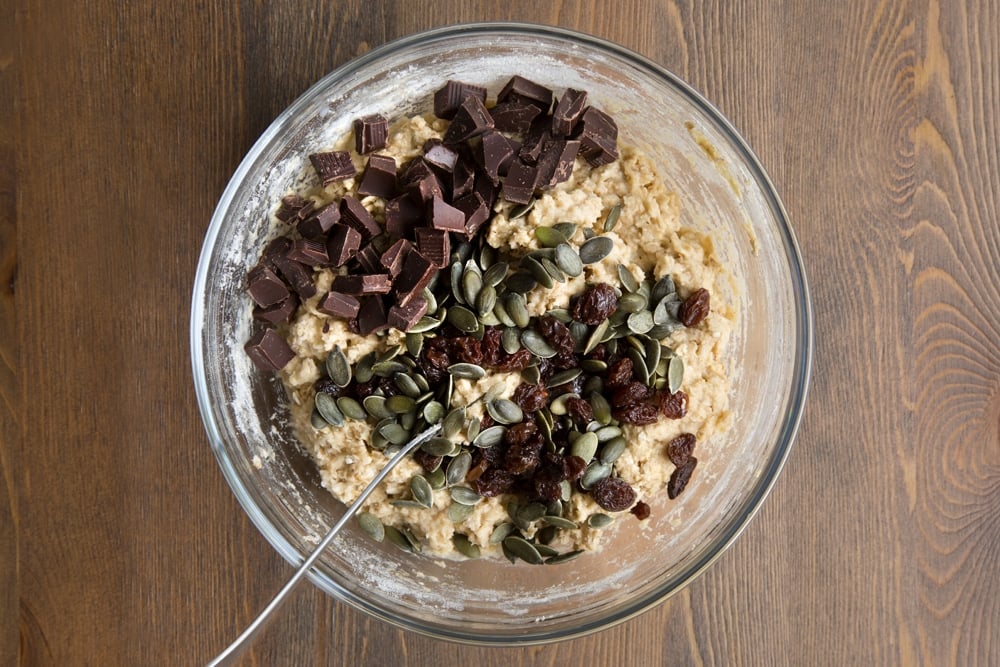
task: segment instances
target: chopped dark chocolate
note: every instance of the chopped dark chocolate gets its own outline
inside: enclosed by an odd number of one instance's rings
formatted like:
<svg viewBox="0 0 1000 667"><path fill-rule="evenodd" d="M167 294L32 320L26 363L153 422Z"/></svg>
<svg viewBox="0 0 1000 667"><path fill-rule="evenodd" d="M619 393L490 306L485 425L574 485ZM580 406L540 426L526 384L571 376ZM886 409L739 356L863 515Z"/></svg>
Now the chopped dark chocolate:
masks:
<svg viewBox="0 0 1000 667"><path fill-rule="evenodd" d="M489 110L494 122L494 128L499 131L518 133L524 133L528 131L532 122L541 112L540 107L534 104L517 102L506 102L495 106Z"/></svg>
<svg viewBox="0 0 1000 667"><path fill-rule="evenodd" d="M296 194L290 194L282 197L280 206L275 213L276 217L283 222L287 222L296 216L299 211L304 207L308 200L307 200Z"/></svg>
<svg viewBox="0 0 1000 667"><path fill-rule="evenodd" d="M385 211L386 231L389 235L398 238L412 238L412 232L415 227L423 222L423 205L408 194L397 197L386 203Z"/></svg>
<svg viewBox="0 0 1000 667"><path fill-rule="evenodd" d="M544 142L551 140L550 122L535 122L525 137L520 151L519 156L523 161L533 164L537 161L541 153Z"/></svg>
<svg viewBox="0 0 1000 667"><path fill-rule="evenodd" d="M551 90L532 81L518 75L514 75L499 93L497 98L498 104L511 102L532 104L538 107L543 111L547 113L551 107L553 95Z"/></svg>
<svg viewBox="0 0 1000 667"><path fill-rule="evenodd" d="M380 257L380 263L382 267L388 271L389 275L393 278L397 277L402 268L406 255L413 251L413 245L407 240L401 238L391 245Z"/></svg>
<svg viewBox="0 0 1000 667"><path fill-rule="evenodd" d="M553 112L552 121L552 131L554 135L565 137L570 135L574 129L576 124L582 115L586 104L587 92L571 89L567 89L557 103Z"/></svg>
<svg viewBox="0 0 1000 667"><path fill-rule="evenodd" d="M358 332L363 335L368 335L383 331L388 328L387 316L385 304L383 298L379 296L367 296L362 298L357 318Z"/></svg>
<svg viewBox="0 0 1000 667"><path fill-rule="evenodd" d="M423 227L415 229L416 244L417 250L438 269L446 267L450 259L450 237L447 231Z"/></svg>
<svg viewBox="0 0 1000 667"><path fill-rule="evenodd" d="M357 198L346 194L341 201L340 210L343 223L348 225L360 233L363 241L367 241L382 232L382 228Z"/></svg>
<svg viewBox="0 0 1000 667"><path fill-rule="evenodd" d="M318 240L303 238L294 240L292 246L285 258L313 267L325 266L329 264L329 259L326 244L324 240Z"/></svg>
<svg viewBox="0 0 1000 667"><path fill-rule="evenodd" d="M311 271L302 264L283 256L274 257L274 262L282 276L285 280L299 296L302 300L307 300L316 294L316 288L313 280Z"/></svg>
<svg viewBox="0 0 1000 667"><path fill-rule="evenodd" d="M519 159L513 161L503 184L502 193L505 200L513 203L526 204L531 201L534 193L538 171L537 167L529 165Z"/></svg>
<svg viewBox="0 0 1000 667"><path fill-rule="evenodd" d="M252 300L260 307L267 307L285 300L289 295L288 287L269 267L258 265L247 274L247 291Z"/></svg>
<svg viewBox="0 0 1000 667"><path fill-rule="evenodd" d="M464 160L460 159L456 164L452 175L451 188L451 192L452 200L457 199L473 191L475 172L474 167Z"/></svg>
<svg viewBox="0 0 1000 667"><path fill-rule="evenodd" d="M607 114L594 107L588 107L581 116L578 128L578 137L581 142L581 152L591 165L598 166L612 162L619 156L616 144L618 131L617 126L613 119Z"/></svg>
<svg viewBox="0 0 1000 667"><path fill-rule="evenodd" d="M311 216L317 204L313 200L309 199L305 203L298 211L295 216L295 219L301 221ZM289 220L289 224L294 221Z"/></svg>
<svg viewBox="0 0 1000 667"><path fill-rule="evenodd" d="M399 304L404 307L414 298L420 295L422 291L430 282L437 270L430 261L417 250L408 254L404 261L402 269L394 285L395 292L399 298Z"/></svg>
<svg viewBox="0 0 1000 667"><path fill-rule="evenodd" d="M465 236L470 239L475 235L478 230L488 219L491 211L483 199L478 193L474 192L455 201L453 205L465 214Z"/></svg>
<svg viewBox="0 0 1000 667"><path fill-rule="evenodd" d="M448 80L444 87L437 91L434 96L434 112L437 117L445 119L452 119L463 102L468 97L475 97L485 104L487 92L485 87L452 80Z"/></svg>
<svg viewBox="0 0 1000 667"><path fill-rule="evenodd" d="M320 238L327 234L335 223L339 221L340 217L340 212L338 206L331 204L315 211L312 215L298 223L297 229L302 237L309 238Z"/></svg>
<svg viewBox="0 0 1000 667"><path fill-rule="evenodd" d="M337 223L332 226L327 245L327 250L330 262L334 266L338 267L342 266L357 255L362 239L360 232L345 224Z"/></svg>
<svg viewBox="0 0 1000 667"><path fill-rule="evenodd" d="M490 178L480 170L477 173L472 191L480 196L490 209L498 197L499 186L494 184Z"/></svg>
<svg viewBox="0 0 1000 667"><path fill-rule="evenodd" d="M538 171L536 188L541 189L550 188L568 179L572 172L575 159L581 143L577 140L565 140L559 139L545 142L542 152L537 163Z"/></svg>
<svg viewBox="0 0 1000 667"><path fill-rule="evenodd" d="M387 319L388 325L401 331L405 332L414 326L427 311L428 307L428 303L424 297L417 296L410 300L406 306L394 305L389 308Z"/></svg>
<svg viewBox="0 0 1000 667"><path fill-rule="evenodd" d="M377 154L369 156L367 165L358 185L357 192L362 195L372 195L386 199L390 199L396 196L398 191L395 159L390 156Z"/></svg>
<svg viewBox="0 0 1000 667"><path fill-rule="evenodd" d="M356 259L363 272L371 274L382 273L383 269L380 262L381 252L372 244L368 244L358 252Z"/></svg>
<svg viewBox="0 0 1000 667"><path fill-rule="evenodd" d="M427 201L436 196L444 197L444 189L440 180L427 161L421 156L408 163L404 174L400 181L401 187L419 201Z"/></svg>
<svg viewBox="0 0 1000 667"><path fill-rule="evenodd" d="M353 176L356 172L355 168L348 152L344 151L335 151L310 154L309 159L324 185Z"/></svg>
<svg viewBox="0 0 1000 667"><path fill-rule="evenodd" d="M388 133L388 120L380 114L374 114L355 120L353 126L355 137L355 148L357 153L366 154L374 150L378 150L385 147Z"/></svg>
<svg viewBox="0 0 1000 667"><path fill-rule="evenodd" d="M365 274L363 275L340 275L335 277L331 286L331 291L353 296L379 294L388 294L392 287L392 282L388 274Z"/></svg>
<svg viewBox="0 0 1000 667"><path fill-rule="evenodd" d="M245 351L257 367L266 372L278 371L294 358L295 354L285 340L270 327L256 332L244 346Z"/></svg>
<svg viewBox="0 0 1000 667"><path fill-rule="evenodd" d="M459 158L459 153L450 147L446 146L439 140L435 139L431 139L426 142L423 148L425 161L440 172L448 173L452 173Z"/></svg>
<svg viewBox="0 0 1000 667"><path fill-rule="evenodd" d="M357 316L360 306L360 302L356 297L334 291L330 291L323 299L318 306L319 311L326 314L345 319L350 319Z"/></svg>
<svg viewBox="0 0 1000 667"><path fill-rule="evenodd" d="M501 166L513 156L513 149L509 142L500 132L492 131L487 131L473 150L473 154L485 173L495 185L499 183Z"/></svg>
<svg viewBox="0 0 1000 667"><path fill-rule="evenodd" d="M576 158L580 148L580 142L576 140L568 140L563 143L561 151L552 175L548 182L548 187L553 187L569 179L573 171Z"/></svg>
<svg viewBox="0 0 1000 667"><path fill-rule="evenodd" d="M480 135L493 127L493 121L483 102L478 97L467 97L459 107L443 138L444 144L455 144Z"/></svg>
<svg viewBox="0 0 1000 667"><path fill-rule="evenodd" d="M427 210L426 217L430 222L433 228L452 232L465 233L465 216L462 212L446 202L439 196L434 196L431 201L427 203Z"/></svg>
<svg viewBox="0 0 1000 667"><path fill-rule="evenodd" d="M288 294L287 298L279 302L266 307L255 307L252 312L253 318L257 320L267 322L275 326L283 323L290 322L294 313L300 304L298 297L294 294Z"/></svg>

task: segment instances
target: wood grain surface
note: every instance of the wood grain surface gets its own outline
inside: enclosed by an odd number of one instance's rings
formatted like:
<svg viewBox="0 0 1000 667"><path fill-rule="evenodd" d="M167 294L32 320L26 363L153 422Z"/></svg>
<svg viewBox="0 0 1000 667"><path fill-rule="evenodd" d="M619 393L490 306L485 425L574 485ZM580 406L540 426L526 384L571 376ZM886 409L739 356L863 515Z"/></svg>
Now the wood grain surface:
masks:
<svg viewBox="0 0 1000 667"><path fill-rule="evenodd" d="M393 629L305 587L240 664L287 665L999 665L1000 647L1000 5L992 0L660 2L381 2L370 0L175 3L101 0L85 3L3 0L0 4L0 663L30 665L197 665L209 659L238 633L291 574L236 504L210 453L194 398L188 351L188 312L197 256L215 203L243 154L277 114L316 79L360 53L410 32L459 21L513 19L566 26L622 43L676 72L718 105L756 150L787 205L810 275L816 327L815 369L808 408L796 446L774 491L744 535L710 570L680 594L637 619L589 638L542 647L498 650L445 644Z"/></svg>

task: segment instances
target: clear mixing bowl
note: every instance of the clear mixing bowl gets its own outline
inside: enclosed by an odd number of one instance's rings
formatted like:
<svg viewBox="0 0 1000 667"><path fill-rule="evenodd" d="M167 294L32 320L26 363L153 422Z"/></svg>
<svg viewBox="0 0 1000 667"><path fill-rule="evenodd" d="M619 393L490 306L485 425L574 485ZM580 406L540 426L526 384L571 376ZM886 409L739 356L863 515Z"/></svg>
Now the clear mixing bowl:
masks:
<svg viewBox="0 0 1000 667"><path fill-rule="evenodd" d="M628 619L671 595L706 568L740 533L769 492L788 454L803 408L811 357L811 319L806 281L797 245L776 192L750 149L717 110L678 78L641 56L597 38L549 27L504 23L452 26L397 40L352 61L319 81L277 118L244 158L221 198L206 235L193 294L191 337L193 371L202 417L221 470L248 515L272 546L296 567L345 508L320 486L318 474L293 435L279 378L256 371L242 348L250 333L250 303L243 290L246 273L274 233L267 218L280 196L293 189L314 147L332 145L358 117L379 111L393 118L430 109L434 91L450 78L485 85L493 96L510 76L517 73L560 91L570 87L588 91L589 100L615 116L622 141L641 147L653 158L668 186L681 194L684 224L713 233L718 252L736 279L733 291L717 296L737 305L739 316L728 350L734 427L702 450L695 482L674 502L664 493L650 501L653 511L648 522L618 521L602 552L556 566L513 565L504 560L449 560L405 554L391 545L372 542L352 522L309 574L312 582L335 598L400 627L448 640L505 645L547 642L586 634Z"/></svg>

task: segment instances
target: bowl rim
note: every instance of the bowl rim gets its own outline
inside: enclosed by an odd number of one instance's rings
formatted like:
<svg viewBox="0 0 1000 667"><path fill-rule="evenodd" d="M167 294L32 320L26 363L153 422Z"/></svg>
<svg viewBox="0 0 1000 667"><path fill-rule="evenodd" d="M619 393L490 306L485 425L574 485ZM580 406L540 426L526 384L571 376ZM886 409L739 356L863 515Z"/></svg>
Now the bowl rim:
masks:
<svg viewBox="0 0 1000 667"><path fill-rule="evenodd" d="M730 121L697 90L661 65L619 44L579 31L535 23L498 21L459 23L413 33L385 43L345 63L320 78L293 101L271 123L245 154L219 199L206 232L197 267L192 294L190 341L193 376L200 415L216 460L230 488L248 517L274 549L293 567L298 567L307 557L281 535L257 505L225 451L220 430L213 417L202 345L205 317L203 300L213 251L230 206L257 159L289 120L313 103L315 94L383 57L412 46L462 36L482 34L536 35L572 42L622 59L665 81L689 100L735 147L769 208L773 211L788 264L795 309L795 362L790 380L789 401L770 461L744 501L742 510L725 522L716 547L674 576L672 588L659 586L611 615L568 630L525 631L523 635L493 637L424 626L416 619L394 616L346 590L313 568L307 575L313 584L345 603L391 625L437 639L467 644L502 646L528 646L577 638L616 626L653 608L690 584L727 551L752 520L771 491L789 455L803 415L811 377L814 333L812 306L801 251L776 188L757 157Z"/></svg>

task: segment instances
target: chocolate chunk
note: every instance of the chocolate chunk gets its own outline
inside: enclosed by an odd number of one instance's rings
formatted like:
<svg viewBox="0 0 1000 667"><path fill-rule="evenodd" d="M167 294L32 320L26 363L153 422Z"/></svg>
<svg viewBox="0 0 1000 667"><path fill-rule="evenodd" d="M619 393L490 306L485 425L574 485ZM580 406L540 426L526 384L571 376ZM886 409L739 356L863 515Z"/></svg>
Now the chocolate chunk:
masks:
<svg viewBox="0 0 1000 667"><path fill-rule="evenodd" d="M490 209L497 199L499 188L488 176L481 171L479 171L476 176L473 191L480 196Z"/></svg>
<svg viewBox="0 0 1000 667"><path fill-rule="evenodd" d="M540 107L530 103L508 102L495 105L489 112L494 122L494 128L499 131L518 133L524 133L528 131L532 122L541 112Z"/></svg>
<svg viewBox="0 0 1000 667"><path fill-rule="evenodd" d="M388 271L389 275L393 278L397 277L402 268L403 261L408 254L413 251L413 246L407 239L399 239L388 248L381 256L379 261L382 267Z"/></svg>
<svg viewBox="0 0 1000 667"><path fill-rule="evenodd" d="M423 148L424 152L423 158L429 165L437 170L439 174L448 174L452 173L459 158L458 152L451 148L444 145L439 139L430 139L425 144Z"/></svg>
<svg viewBox="0 0 1000 667"><path fill-rule="evenodd" d="M584 112L580 120L578 130L578 137L581 143L581 151L583 155L592 166L599 166L612 162L619 157L616 144L618 131L616 123L609 115L593 107L588 107Z"/></svg>
<svg viewBox="0 0 1000 667"><path fill-rule="evenodd" d="M286 255L287 259L299 262L308 266L313 267L325 266L329 264L329 258L325 241L311 239L301 238L293 241L292 247Z"/></svg>
<svg viewBox="0 0 1000 667"><path fill-rule="evenodd" d="M437 117L445 119L452 119L461 105L467 97L475 97L485 105L487 92L486 88L458 81L448 80L444 87L437 91L434 96L434 112Z"/></svg>
<svg viewBox="0 0 1000 667"><path fill-rule="evenodd" d="M414 298L419 295L430 282L437 270L430 261L417 250L408 254L404 261L402 269L395 282L394 289L399 298L399 304L404 307Z"/></svg>
<svg viewBox="0 0 1000 667"><path fill-rule="evenodd" d="M387 316L385 304L381 296L367 296L362 299L357 317L358 334L367 335L380 332L388 328Z"/></svg>
<svg viewBox="0 0 1000 667"><path fill-rule="evenodd" d="M420 157L409 162L400 183L401 187L417 200L426 202L435 196L444 197L444 188L439 178L424 158Z"/></svg>
<svg viewBox="0 0 1000 667"><path fill-rule="evenodd" d="M489 219L490 211L486 203L478 193L474 192L455 201L454 206L465 214L465 236L471 239L482 225Z"/></svg>
<svg viewBox="0 0 1000 667"><path fill-rule="evenodd" d="M368 241L375 236L382 232L382 228L362 204L359 200L352 196L346 194L341 201L340 210L343 223L348 225L360 233L363 241Z"/></svg>
<svg viewBox="0 0 1000 667"><path fill-rule="evenodd" d="M284 300L266 307L255 307L252 312L253 318L257 320L267 322L273 325L277 325L291 321L292 317L300 302L298 298L295 294L288 294Z"/></svg>
<svg viewBox="0 0 1000 667"><path fill-rule="evenodd" d="M385 210L386 232L391 236L399 238L412 238L412 232L415 227L423 222L423 205L408 194L393 199L386 204Z"/></svg>
<svg viewBox="0 0 1000 667"><path fill-rule="evenodd" d="M450 237L447 231L428 228L417 228L415 232L417 249L423 256L429 260L434 267L439 269L447 266L450 258Z"/></svg>
<svg viewBox="0 0 1000 667"><path fill-rule="evenodd" d="M386 199L390 199L396 196L397 190L396 164L394 158L384 155L370 155L367 165L358 185L357 192L362 195L372 195Z"/></svg>
<svg viewBox="0 0 1000 667"><path fill-rule="evenodd" d="M465 215L459 210L445 202L440 196L434 196L431 201L427 203L427 209L426 218L430 221L432 228L445 230L451 232L464 233L465 229Z"/></svg>
<svg viewBox="0 0 1000 667"><path fill-rule="evenodd" d="M256 332L245 345L244 349L256 366L263 371L278 371L294 358L295 354L284 339L272 329L268 328Z"/></svg>
<svg viewBox="0 0 1000 667"><path fill-rule="evenodd" d="M282 276L285 280L299 296L302 300L307 300L316 294L316 288L312 278L311 272L302 264L283 256L274 258L274 262Z"/></svg>
<svg viewBox="0 0 1000 667"><path fill-rule="evenodd" d="M358 253L362 239L361 234L353 228L345 224L338 223L332 227L327 244L327 250L330 262L334 266L339 267L344 265Z"/></svg>
<svg viewBox="0 0 1000 667"><path fill-rule="evenodd" d="M366 274L364 275L341 275L334 278L331 287L331 291L353 296L379 294L386 294L391 290L392 282L388 274Z"/></svg>
<svg viewBox="0 0 1000 667"><path fill-rule="evenodd" d="M288 289L284 282L267 266L257 266L248 273L247 280L247 293L258 306L267 307L285 300L289 295Z"/></svg>
<svg viewBox="0 0 1000 667"><path fill-rule="evenodd" d="M406 306L394 305L389 308L387 319L388 325L401 331L405 332L414 326L427 311L428 307L428 303L424 297L420 296L415 296Z"/></svg>
<svg viewBox="0 0 1000 667"><path fill-rule="evenodd" d="M388 131L388 120L380 114L376 114L363 117L354 121L353 126L355 137L355 148L357 153L366 154L374 150L378 150L385 147Z"/></svg>
<svg viewBox="0 0 1000 667"><path fill-rule="evenodd" d="M307 200L298 195L293 193L282 197L280 205L275 214L278 219L284 222L287 222L296 216L299 211L307 204Z"/></svg>
<svg viewBox="0 0 1000 667"><path fill-rule="evenodd" d="M353 176L356 172L355 168L348 152L344 151L327 152L310 154L309 159L324 185Z"/></svg>
<svg viewBox="0 0 1000 667"><path fill-rule="evenodd" d="M456 164L452 175L451 188L451 192L452 200L457 199L473 191L475 172L474 167L464 160L459 160Z"/></svg>
<svg viewBox="0 0 1000 667"><path fill-rule="evenodd" d="M339 209L336 205L332 204L324 207L314 212L312 215L298 223L297 229L302 237L309 238L320 238L327 234L335 223L339 221L340 217L340 213Z"/></svg>
<svg viewBox="0 0 1000 667"><path fill-rule="evenodd" d="M546 122L534 123L525 137L519 155L520 159L533 165L538 160L545 142L551 140L550 123Z"/></svg>
<svg viewBox="0 0 1000 667"><path fill-rule="evenodd" d="M368 244L359 251L356 258L363 272L371 274L382 273L383 269L380 262L381 252L372 244Z"/></svg>
<svg viewBox="0 0 1000 667"><path fill-rule="evenodd" d="M580 142L576 140L559 140L546 141L537 164L538 172L536 187L540 189L550 188L568 179L572 172L576 155L580 147Z"/></svg>
<svg viewBox="0 0 1000 667"><path fill-rule="evenodd" d="M569 179L573 172L575 160L580 148L580 142L576 140L569 140L564 142L552 175L548 182L548 187L553 187Z"/></svg>
<svg viewBox="0 0 1000 667"><path fill-rule="evenodd" d="M295 219L300 221L310 217L316 207L316 203L310 199L305 201L305 204L296 212ZM294 221L289 220L289 224Z"/></svg>
<svg viewBox="0 0 1000 667"><path fill-rule="evenodd" d="M583 114L587 98L587 92L571 89L567 89L556 105L552 117L552 131L554 135L566 137L571 134L577 122Z"/></svg>
<svg viewBox="0 0 1000 667"><path fill-rule="evenodd" d="M473 154L485 173L495 184L499 184L501 166L513 156L513 149L509 142L501 133L494 131L489 131L482 135L482 139L473 150Z"/></svg>
<svg viewBox="0 0 1000 667"><path fill-rule="evenodd" d="M552 90L518 75L514 75L500 92L497 98L498 104L510 102L532 104L539 107L541 111L547 112L551 106L553 95Z"/></svg>
<svg viewBox="0 0 1000 667"><path fill-rule="evenodd" d="M323 299L318 306L318 310L323 313L344 319L350 319L357 316L360 308L360 301L353 296L333 291L330 291Z"/></svg>
<svg viewBox="0 0 1000 667"><path fill-rule="evenodd" d="M522 160L514 160L504 181L502 190L504 199L512 203L526 204L531 201L534 193L538 170L537 167L525 164Z"/></svg>
<svg viewBox="0 0 1000 667"><path fill-rule="evenodd" d="M458 109L443 138L444 144L455 144L480 135L493 127L493 121L483 102L478 97L467 97Z"/></svg>

